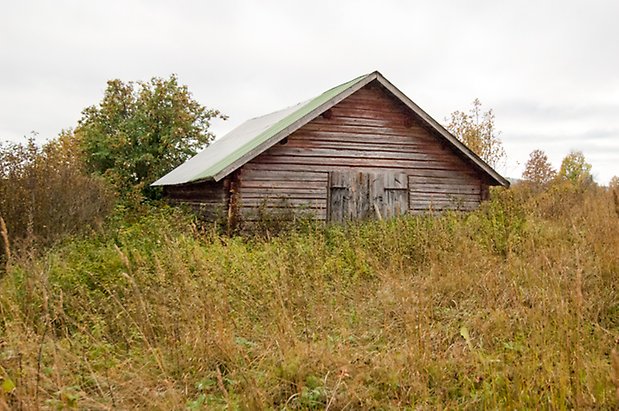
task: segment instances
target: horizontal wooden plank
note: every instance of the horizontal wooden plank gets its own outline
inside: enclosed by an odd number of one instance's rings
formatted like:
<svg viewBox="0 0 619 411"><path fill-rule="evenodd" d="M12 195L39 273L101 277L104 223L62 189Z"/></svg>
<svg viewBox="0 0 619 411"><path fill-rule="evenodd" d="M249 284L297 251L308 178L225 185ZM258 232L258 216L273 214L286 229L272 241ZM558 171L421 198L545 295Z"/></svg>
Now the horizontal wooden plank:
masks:
<svg viewBox="0 0 619 411"><path fill-rule="evenodd" d="M422 158L428 161L452 161L443 151L430 149L426 150L419 146L398 144L366 143L361 142L353 143L342 143L317 141L306 144L302 143L291 145L285 149L270 150L266 155L280 155L284 156L290 153L297 154L301 154L305 151L314 156L313 152L320 154L319 150L327 150L338 156L344 155L348 152L361 156L370 158L373 154L387 156L391 153L395 153L398 157L407 158Z"/></svg>
<svg viewBox="0 0 619 411"><path fill-rule="evenodd" d="M403 136L412 135L415 130L413 130L403 125L399 126L383 127L377 127L372 125L354 124L347 124L327 123L323 124L317 123L309 123L292 135L301 134L305 132L350 133L351 134L372 134L377 136ZM417 136L419 137L431 138L430 134L422 130L418 130Z"/></svg>
<svg viewBox="0 0 619 411"><path fill-rule="evenodd" d="M411 200L415 199L419 199L422 201L430 200L451 201L457 201L461 200L468 201L480 201L480 194L469 194L447 193L439 193L425 192L421 193L413 191L409 191L409 193Z"/></svg>
<svg viewBox="0 0 619 411"><path fill-rule="evenodd" d="M428 154L424 152L409 152L390 150L357 150L355 146L347 149L305 148L283 148L271 151L262 155L256 162L275 162L292 160L297 161L298 158L302 158L304 162L311 162L306 158L311 158L322 159L319 161L328 161L334 159L348 161L353 158L357 165L361 161L373 161L378 159L391 160L417 161L432 164L433 168L439 168L440 164L455 170L463 170L467 168L461 163L455 162L452 158L445 156L437 156Z"/></svg>
<svg viewBox="0 0 619 411"><path fill-rule="evenodd" d="M369 110L380 110L385 111L389 110L392 113L399 113L402 115L408 114L408 111L403 104L387 98L384 93L381 97L377 94L372 96L368 95L364 96L355 93L338 106L341 110L360 109Z"/></svg>
<svg viewBox="0 0 619 411"><path fill-rule="evenodd" d="M399 142L395 142L390 140L385 141L381 141L374 139L356 139L349 136L345 139L325 139L321 138L309 139L291 139L286 146L288 148L315 148L338 149L343 149L390 151L411 152L409 153L422 152L428 154L433 154L439 156L445 155L445 150L439 147L409 140Z"/></svg>
<svg viewBox="0 0 619 411"><path fill-rule="evenodd" d="M477 207L480 201L449 201L427 200L419 200L413 201L412 198L409 202L409 207L413 209L426 208L443 208L447 207L454 208L458 208L463 207L467 208L472 207Z"/></svg>
<svg viewBox="0 0 619 411"><path fill-rule="evenodd" d="M325 124L331 122L336 122L343 118L353 118L358 119L361 121L368 121L368 124L377 124L372 121L385 121L389 123L394 123L402 126L404 119L408 119L408 116L404 115L401 113L395 113L386 109L379 110L375 109L370 110L366 107L348 107L344 108L335 106L332 110L332 117L328 119L324 118L318 118L312 122L319 124ZM409 124L413 120L408 120Z"/></svg>
<svg viewBox="0 0 619 411"><path fill-rule="evenodd" d="M270 193L279 194L308 192L323 193L327 191L327 184L323 182L315 182L311 184L303 184L303 182L288 182L283 185L275 185L268 187L252 186L246 185L241 187L239 191L242 195L252 193ZM267 182L259 182L263 184ZM251 182L252 184L257 182Z"/></svg>
<svg viewBox="0 0 619 411"><path fill-rule="evenodd" d="M247 180L243 182L240 191L243 192L247 192L247 189L251 189L265 191L271 190L272 191L282 191L300 189L306 189L310 190L317 189L325 189L327 185L327 181L311 181L293 180L283 181L277 180L273 181L259 180Z"/></svg>
<svg viewBox="0 0 619 411"><path fill-rule="evenodd" d="M336 114L330 119L319 118L312 124L317 125L325 126L336 125L338 126L343 125L360 125L370 127L384 128L385 127L403 127L402 117L398 116L395 116L388 114L373 116L362 116Z"/></svg>
<svg viewBox="0 0 619 411"><path fill-rule="evenodd" d="M479 186L471 185L454 185L450 184L436 185L417 185L409 183L409 189L411 193L447 193L467 195L474 195L479 196L481 191Z"/></svg>
<svg viewBox="0 0 619 411"><path fill-rule="evenodd" d="M295 166L304 167L311 170L323 170L332 168L351 167L362 167L380 169L392 169L396 168L403 169L419 169L445 171L449 174L452 173L466 172L467 170L451 164L444 164L432 161L415 160L392 158L377 158L349 157L345 156L339 157L322 157L302 156L261 156L259 161L261 164L282 165L282 168L290 169Z"/></svg>
<svg viewBox="0 0 619 411"><path fill-rule="evenodd" d="M318 182L328 181L328 172L324 171L315 172L303 170L284 170L280 169L268 170L264 169L256 170L252 168L251 163L249 163L243 167L241 174L241 179L244 184L250 181L272 181L276 182L295 181Z"/></svg>
<svg viewBox="0 0 619 411"><path fill-rule="evenodd" d="M239 204L244 207L250 206L257 207L263 206L280 208L284 208L288 206L297 207L320 208L327 208L326 197L325 198L307 199L290 198L286 199L276 198L243 198L239 200Z"/></svg>
<svg viewBox="0 0 619 411"><path fill-rule="evenodd" d="M409 185L430 184L430 185L435 184L439 185L448 184L453 184L460 185L458 184L473 185L480 185L479 180L468 174L456 174L445 176L433 176L417 175L410 173L408 175Z"/></svg>
<svg viewBox="0 0 619 411"><path fill-rule="evenodd" d="M388 162L376 162L371 165L363 163L365 165L352 167L347 165L342 165L341 163L328 165L320 164L277 163L262 163L252 162L243 167L257 171L262 170L271 170L284 169L290 171L298 170L301 171L324 171L343 170L350 169L361 172L379 172L380 170L399 171L414 176L430 176L444 178L449 178L455 175L468 172L468 170L464 171L458 171L454 175L454 170L436 169L425 168L429 165L423 163L407 164L410 167L404 167L400 164Z"/></svg>
<svg viewBox="0 0 619 411"><path fill-rule="evenodd" d="M293 189L274 191L268 191L251 189L241 191L241 199L256 198L284 199L291 198L295 198L299 199L303 198L312 199L323 199L327 198L327 190L326 187L321 189Z"/></svg>
<svg viewBox="0 0 619 411"><path fill-rule="evenodd" d="M411 132L403 133L387 129L375 130L373 129L367 130L356 128L344 130L334 129L317 128L313 130L309 128L302 128L289 137L289 143L294 140L307 140L312 141L317 139L328 141L355 142L355 141L372 143L373 142L380 142L402 144L424 144L428 146L440 146L440 142L436 138L431 136L424 132L416 133Z"/></svg>
<svg viewBox="0 0 619 411"><path fill-rule="evenodd" d="M409 191L409 195L411 199L420 199L454 201L462 200L469 201L474 201L479 202L481 197L479 193L470 193L438 192L427 192L413 191Z"/></svg>

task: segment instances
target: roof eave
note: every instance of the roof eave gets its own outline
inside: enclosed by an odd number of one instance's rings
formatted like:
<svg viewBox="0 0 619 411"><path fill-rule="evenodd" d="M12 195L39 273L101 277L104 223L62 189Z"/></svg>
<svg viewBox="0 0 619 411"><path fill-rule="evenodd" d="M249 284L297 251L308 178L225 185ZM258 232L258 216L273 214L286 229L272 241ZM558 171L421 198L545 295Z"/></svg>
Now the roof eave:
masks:
<svg viewBox="0 0 619 411"><path fill-rule="evenodd" d="M186 185L201 183L210 181L217 182L211 177L207 177L205 178L201 178L193 180L183 181L185 182L167 183L160 183L157 181L153 182L155 183L150 184L150 186L155 187L176 187Z"/></svg>

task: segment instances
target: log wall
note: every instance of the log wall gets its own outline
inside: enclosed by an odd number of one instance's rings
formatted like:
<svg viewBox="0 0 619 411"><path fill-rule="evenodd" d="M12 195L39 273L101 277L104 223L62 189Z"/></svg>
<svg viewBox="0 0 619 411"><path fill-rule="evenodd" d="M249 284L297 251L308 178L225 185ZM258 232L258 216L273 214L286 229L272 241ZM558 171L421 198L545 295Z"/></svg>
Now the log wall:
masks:
<svg viewBox="0 0 619 411"><path fill-rule="evenodd" d="M405 173L408 179L409 212L418 213L431 209L442 210L451 208L469 210L476 208L487 185L478 172L417 119L412 117L407 108L376 83L371 83L293 133L288 138L272 147L243 166L239 174L239 211L249 220L261 206L277 211L290 206L300 206L311 212L319 220L327 219L329 195L329 172L339 170L352 170L371 173L383 171Z"/></svg>
<svg viewBox="0 0 619 411"><path fill-rule="evenodd" d="M189 206L197 212L204 218L209 220L213 220L225 217L228 206L229 179L226 178L218 182L209 182L211 181L197 183L172 186L164 186L164 196L171 202L177 204L184 204Z"/></svg>

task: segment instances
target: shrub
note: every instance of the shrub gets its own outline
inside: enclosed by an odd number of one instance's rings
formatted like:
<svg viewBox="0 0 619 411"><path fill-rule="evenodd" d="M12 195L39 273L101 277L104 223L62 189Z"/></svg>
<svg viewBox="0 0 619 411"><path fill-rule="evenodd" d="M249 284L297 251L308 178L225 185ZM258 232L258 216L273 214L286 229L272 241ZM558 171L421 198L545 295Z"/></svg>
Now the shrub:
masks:
<svg viewBox="0 0 619 411"><path fill-rule="evenodd" d="M12 247L17 248L26 245L48 245L65 235L78 232L84 229L101 223L114 204L114 198L107 186L101 179L87 175L83 170L82 157L75 140L71 138L69 133L62 133L59 137L41 146L37 145L32 137L21 143L11 143L0 146L0 215L6 223L9 241Z"/></svg>

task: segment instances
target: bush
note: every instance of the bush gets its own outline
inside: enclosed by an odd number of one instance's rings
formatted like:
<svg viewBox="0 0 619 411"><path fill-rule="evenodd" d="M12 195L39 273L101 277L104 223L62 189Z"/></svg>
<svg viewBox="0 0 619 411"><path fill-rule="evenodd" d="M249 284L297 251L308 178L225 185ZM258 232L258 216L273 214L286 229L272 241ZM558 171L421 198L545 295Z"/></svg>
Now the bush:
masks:
<svg viewBox="0 0 619 411"><path fill-rule="evenodd" d="M84 172L81 153L74 139L67 133L63 133L57 138L42 146L38 146L32 137L23 143L15 143L0 145L0 215L6 224L9 242L13 248L20 248L25 245L48 245L68 234L75 233L101 223L114 204L114 197L105 182Z"/></svg>

